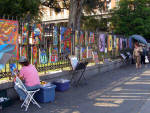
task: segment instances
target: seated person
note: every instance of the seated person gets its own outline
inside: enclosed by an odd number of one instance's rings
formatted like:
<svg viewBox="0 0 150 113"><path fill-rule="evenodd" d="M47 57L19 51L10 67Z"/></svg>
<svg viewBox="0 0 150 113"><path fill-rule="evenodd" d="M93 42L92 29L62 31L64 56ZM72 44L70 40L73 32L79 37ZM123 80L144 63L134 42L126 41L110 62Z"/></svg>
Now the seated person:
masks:
<svg viewBox="0 0 150 113"><path fill-rule="evenodd" d="M38 89L42 86L40 86L40 81L39 77L38 72L35 67L31 64L29 62L26 57L22 56L19 60L19 64L20 63L22 67L19 74L18 73L18 77L25 81L25 84L24 84L27 90L33 90ZM15 89L18 94L19 94L20 98L20 100L25 100L26 96L26 95L23 90L18 87L15 85Z"/></svg>

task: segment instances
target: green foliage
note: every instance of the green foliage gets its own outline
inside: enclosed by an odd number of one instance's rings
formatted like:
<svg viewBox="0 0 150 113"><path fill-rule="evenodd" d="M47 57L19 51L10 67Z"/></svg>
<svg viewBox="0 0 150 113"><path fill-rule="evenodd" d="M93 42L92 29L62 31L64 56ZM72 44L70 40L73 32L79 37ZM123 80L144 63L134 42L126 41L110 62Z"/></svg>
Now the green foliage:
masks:
<svg viewBox="0 0 150 113"><path fill-rule="evenodd" d="M3 16L5 15L6 16L21 18L23 18L34 19L35 17L39 17L41 13L40 12L40 7L39 9L40 4L40 0L0 0L0 6L1 10L0 11L0 15Z"/></svg>
<svg viewBox="0 0 150 113"><path fill-rule="evenodd" d="M94 17L86 17L88 16L84 17L86 16L82 17L81 22L81 26L82 24L81 29L91 31L107 31L107 19L103 18L101 19L97 19Z"/></svg>
<svg viewBox="0 0 150 113"><path fill-rule="evenodd" d="M150 34L150 0L120 0L119 5L119 7L113 10L113 14L111 20L114 32L117 34L123 34L127 36L133 35L134 34L138 34L144 36L145 38L149 38Z"/></svg>

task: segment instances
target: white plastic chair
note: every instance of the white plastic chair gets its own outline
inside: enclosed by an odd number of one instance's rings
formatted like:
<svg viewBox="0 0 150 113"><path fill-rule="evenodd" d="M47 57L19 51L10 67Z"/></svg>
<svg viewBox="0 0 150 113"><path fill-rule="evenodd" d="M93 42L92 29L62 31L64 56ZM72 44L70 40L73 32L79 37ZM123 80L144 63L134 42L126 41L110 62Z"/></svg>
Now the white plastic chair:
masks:
<svg viewBox="0 0 150 113"><path fill-rule="evenodd" d="M22 82L19 77L16 77L15 85L16 85L26 93L26 97L24 101L21 106L22 109L23 105L25 107L25 111L27 111L30 103L31 102L36 105L40 108L42 107L37 103L33 97L35 93L39 91L41 89L39 89L32 91L28 91Z"/></svg>

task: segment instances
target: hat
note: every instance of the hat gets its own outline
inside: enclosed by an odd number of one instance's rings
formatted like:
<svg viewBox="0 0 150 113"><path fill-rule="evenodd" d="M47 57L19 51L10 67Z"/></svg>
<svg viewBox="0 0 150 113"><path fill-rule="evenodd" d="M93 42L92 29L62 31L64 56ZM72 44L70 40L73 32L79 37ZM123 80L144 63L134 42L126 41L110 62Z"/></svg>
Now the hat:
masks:
<svg viewBox="0 0 150 113"><path fill-rule="evenodd" d="M20 63L28 61L27 60L27 58L25 56L21 56L19 60Z"/></svg>

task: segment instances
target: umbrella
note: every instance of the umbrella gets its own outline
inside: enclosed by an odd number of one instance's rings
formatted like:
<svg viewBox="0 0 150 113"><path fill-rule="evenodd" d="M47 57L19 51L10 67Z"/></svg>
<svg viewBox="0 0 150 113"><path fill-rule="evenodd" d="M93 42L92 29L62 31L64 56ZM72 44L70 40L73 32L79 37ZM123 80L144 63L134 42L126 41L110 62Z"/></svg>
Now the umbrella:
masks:
<svg viewBox="0 0 150 113"><path fill-rule="evenodd" d="M11 57L13 53L13 51L15 47L15 45L11 44L2 44L4 45L0 45L0 70L4 67L7 62Z"/></svg>
<svg viewBox="0 0 150 113"><path fill-rule="evenodd" d="M147 42L145 38L140 35L133 35L129 37L129 38L137 40L139 42L144 43L142 44L147 44Z"/></svg>

